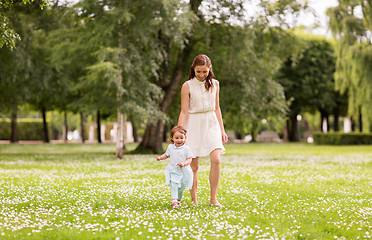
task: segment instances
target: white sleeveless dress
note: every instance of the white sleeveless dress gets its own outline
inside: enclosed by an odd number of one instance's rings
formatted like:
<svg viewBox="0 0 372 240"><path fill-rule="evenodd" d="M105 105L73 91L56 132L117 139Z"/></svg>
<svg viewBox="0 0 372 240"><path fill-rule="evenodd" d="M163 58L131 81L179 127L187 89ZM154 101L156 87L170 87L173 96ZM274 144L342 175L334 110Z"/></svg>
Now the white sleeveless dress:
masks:
<svg viewBox="0 0 372 240"><path fill-rule="evenodd" d="M194 78L187 81L190 91L190 99L188 120L186 125L187 135L186 143L191 149L193 158L200 156L201 157L209 155L214 149L221 149L221 153L225 153L225 149L222 143L222 138L221 131L217 117L215 113L217 88L218 81L213 78L213 87L212 91L207 91L203 82Z"/></svg>

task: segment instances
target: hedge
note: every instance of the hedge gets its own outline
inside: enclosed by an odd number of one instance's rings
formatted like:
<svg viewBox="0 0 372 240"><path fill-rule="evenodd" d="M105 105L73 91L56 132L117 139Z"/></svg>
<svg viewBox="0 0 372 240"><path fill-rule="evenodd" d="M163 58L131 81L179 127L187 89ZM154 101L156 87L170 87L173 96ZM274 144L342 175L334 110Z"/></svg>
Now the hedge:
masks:
<svg viewBox="0 0 372 240"><path fill-rule="evenodd" d="M18 131L18 140L44 140L43 137L43 123L40 121L28 121L22 122L24 121L19 121L18 123L17 121ZM0 121L0 140L10 140L11 128L11 122L9 121Z"/></svg>
<svg viewBox="0 0 372 240"><path fill-rule="evenodd" d="M367 145L372 144L372 133L345 133L335 132L332 132L328 133L317 133L313 134L314 143L320 145Z"/></svg>

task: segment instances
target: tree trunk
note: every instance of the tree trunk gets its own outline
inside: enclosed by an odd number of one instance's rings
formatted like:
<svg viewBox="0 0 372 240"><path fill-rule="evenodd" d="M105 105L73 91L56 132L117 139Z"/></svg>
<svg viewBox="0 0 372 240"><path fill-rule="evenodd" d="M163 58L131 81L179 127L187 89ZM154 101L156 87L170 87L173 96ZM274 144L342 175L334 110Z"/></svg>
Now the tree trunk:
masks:
<svg viewBox="0 0 372 240"><path fill-rule="evenodd" d="M84 117L83 112L80 112L80 119L81 135L81 139L82 143L85 143L85 131L84 124L85 126L84 121Z"/></svg>
<svg viewBox="0 0 372 240"><path fill-rule="evenodd" d="M323 125L323 121L325 117L325 116L324 112L320 111L320 130L323 134L324 130Z"/></svg>
<svg viewBox="0 0 372 240"><path fill-rule="evenodd" d="M180 50L178 54L175 66L169 83L169 74L163 74L170 72L169 69L170 64L163 64L162 74L159 74L162 78L157 85L163 88L165 93L163 98L159 105L160 110L164 113L167 113L172 102L177 94L181 84L184 73L185 68L184 63L191 53L193 49L194 44L192 40L190 36L187 42L188 42L184 48ZM141 142L137 148L137 150L147 152L151 152L156 153L163 152L162 141L163 143L164 122L163 124L160 119L156 124L152 123L147 125L143 138ZM192 10L200 19L202 18L198 9L201 3L201 0L190 0L190 6ZM168 62L171 58L171 54L172 49L169 47L171 46L168 42L164 44L168 47Z"/></svg>
<svg viewBox="0 0 372 240"><path fill-rule="evenodd" d="M283 137L284 142L289 142L289 130L290 126L289 128L290 124L288 118L286 121L286 125L284 130Z"/></svg>
<svg viewBox="0 0 372 240"><path fill-rule="evenodd" d="M255 129L251 129L251 138L252 136L251 142L257 142L256 138L256 134L254 130Z"/></svg>
<svg viewBox="0 0 372 240"><path fill-rule="evenodd" d="M362 110L363 109L359 108L359 114L358 118L359 122L359 131L362 132L363 130L362 115Z"/></svg>
<svg viewBox="0 0 372 240"><path fill-rule="evenodd" d="M15 143L18 142L18 133L17 116L17 107L14 107L12 112L11 119L11 132L10 141L11 143Z"/></svg>
<svg viewBox="0 0 372 240"><path fill-rule="evenodd" d="M169 137L168 130L169 130L173 128L174 126L169 127L167 124L164 124L163 129L163 142L167 142L168 140L168 135Z"/></svg>
<svg viewBox="0 0 372 240"><path fill-rule="evenodd" d="M66 144L68 140L68 128L67 115L67 111L65 111L64 114L64 124L63 135L63 139Z"/></svg>
<svg viewBox="0 0 372 240"><path fill-rule="evenodd" d="M132 124L133 134L134 143L135 142L139 142L139 140L137 130L137 125L133 117L130 117L129 119Z"/></svg>
<svg viewBox="0 0 372 240"><path fill-rule="evenodd" d="M351 123L351 131L354 132L355 132L355 121L353 117L350 117Z"/></svg>
<svg viewBox="0 0 372 240"><path fill-rule="evenodd" d="M126 126L128 125L126 125L127 119L127 115L125 114L123 114L123 145L122 147L123 151L126 150L127 142L127 135L126 135L128 131L127 130Z"/></svg>
<svg viewBox="0 0 372 240"><path fill-rule="evenodd" d="M251 142L257 142L257 136L256 132L258 124L256 123L258 122L252 121L251 134L252 138Z"/></svg>
<svg viewBox="0 0 372 240"><path fill-rule="evenodd" d="M122 94L118 89L117 96L117 122L118 126L117 131L116 155L117 160L118 159L122 159L123 155L123 152L125 148L124 139L124 131L125 115L121 112L120 107L121 102L122 98ZM123 67L122 60L124 57L122 51L124 47L123 45L124 43L123 26L121 21L119 18L118 23L118 46L121 52L119 55L119 79L118 79L121 84L123 83ZM122 5L122 1L119 1L120 8Z"/></svg>
<svg viewBox="0 0 372 240"><path fill-rule="evenodd" d="M49 143L49 135L47 122L46 117L46 110L44 106L42 109L43 125L43 131L44 141L45 143Z"/></svg>
<svg viewBox="0 0 372 240"><path fill-rule="evenodd" d="M101 130L100 114L100 112L98 109L96 114L97 130L97 137L98 143L102 143Z"/></svg>
<svg viewBox="0 0 372 240"><path fill-rule="evenodd" d="M333 113L334 117L334 124L333 128L335 132L339 131L339 106L336 106Z"/></svg>
<svg viewBox="0 0 372 240"><path fill-rule="evenodd" d="M296 114L289 116L289 125L288 134L288 138L290 142L299 142L300 138L299 135L298 127L297 114Z"/></svg>
<svg viewBox="0 0 372 240"><path fill-rule="evenodd" d="M163 140L164 124L160 119L157 123L147 126L142 140L138 147L139 150L143 151L147 151L153 153L159 153L163 152L163 148L162 146Z"/></svg>
<svg viewBox="0 0 372 240"><path fill-rule="evenodd" d="M118 123L117 133L116 152L116 158L121 159L122 159L123 155L123 152L125 148L124 139L124 121L125 115L122 113L121 112L119 106L117 109L117 125Z"/></svg>

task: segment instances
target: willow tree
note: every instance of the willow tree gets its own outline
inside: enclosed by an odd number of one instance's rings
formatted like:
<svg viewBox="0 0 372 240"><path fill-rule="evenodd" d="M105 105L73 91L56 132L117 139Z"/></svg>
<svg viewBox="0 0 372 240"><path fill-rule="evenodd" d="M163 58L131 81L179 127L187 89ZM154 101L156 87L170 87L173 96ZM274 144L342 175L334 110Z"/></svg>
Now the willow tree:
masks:
<svg viewBox="0 0 372 240"><path fill-rule="evenodd" d="M334 36L337 40L336 49L337 60L336 65L335 80L336 86L342 93L347 92L349 99L348 103L349 109L349 114L354 117L359 117L360 132L362 129L362 122L369 126L372 119L372 108L370 107L372 103L372 37L371 33L372 27L372 1L358 0L339 0L339 6L327 9L327 13L330 18L329 26ZM369 131L368 127L364 130ZM363 116L363 121L360 117Z"/></svg>

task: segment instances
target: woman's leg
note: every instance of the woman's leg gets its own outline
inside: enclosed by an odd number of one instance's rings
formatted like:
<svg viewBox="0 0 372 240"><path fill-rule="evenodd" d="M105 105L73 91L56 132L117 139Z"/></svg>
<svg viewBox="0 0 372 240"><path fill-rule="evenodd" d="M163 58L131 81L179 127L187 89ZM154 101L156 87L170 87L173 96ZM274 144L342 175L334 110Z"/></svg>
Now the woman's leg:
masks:
<svg viewBox="0 0 372 240"><path fill-rule="evenodd" d="M192 161L190 165L193 172L193 185L190 191L191 197L192 202L196 205L197 205L197 187L198 177L197 173L199 165L199 157L195 157L197 158L193 158Z"/></svg>
<svg viewBox="0 0 372 240"><path fill-rule="evenodd" d="M214 205L218 204L217 197L217 193L220 176L220 170L221 166L220 161L220 157L221 149L216 149L211 152L210 157L211 164L209 180L210 182L210 186L211 194L210 203L214 204Z"/></svg>

